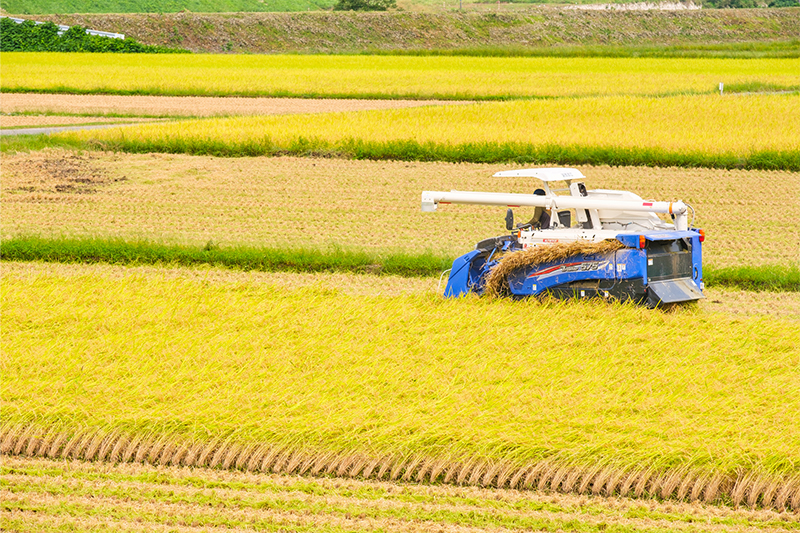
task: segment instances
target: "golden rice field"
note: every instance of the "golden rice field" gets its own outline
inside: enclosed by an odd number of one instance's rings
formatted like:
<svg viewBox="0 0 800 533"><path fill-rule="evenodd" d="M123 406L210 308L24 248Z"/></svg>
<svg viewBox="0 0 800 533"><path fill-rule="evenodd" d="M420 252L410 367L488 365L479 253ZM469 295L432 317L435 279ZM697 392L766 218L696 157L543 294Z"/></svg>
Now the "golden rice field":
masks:
<svg viewBox="0 0 800 533"><path fill-rule="evenodd" d="M800 292L765 293L710 287L699 305L663 311L607 302L442 298L437 279L365 274L261 273L202 268L4 262L0 271L3 389L0 399L0 529L20 531L446 531L787 531L800 529L800 351ZM491 175L520 164L443 163L451 161L510 161L506 154L570 154L574 161L639 162L662 167L581 165L589 187L631 190L646 198L686 201L697 210L695 225L707 230L703 263L713 268L800 264L800 105L798 94L717 95L717 85L800 90L800 60L419 57L3 54L0 112L23 91L85 93L36 96L44 101L63 98L111 115L260 114L267 108L296 114L182 120L3 143L0 240L20 236L101 238L174 244L356 250L461 255L482 238L505 233L502 208L443 205L435 215L419 212L422 189L530 192L534 183ZM518 99L513 101L359 111L363 102L219 98L213 95L441 100ZM772 168L768 170L680 168L676 165ZM388 160L323 159L315 154ZM148 95L182 95L168 103Z"/></svg>
<svg viewBox="0 0 800 533"><path fill-rule="evenodd" d="M669 531L725 533L785 531L800 527L797 514L767 510L736 509L690 503L627 500L613 497L550 494L504 489L424 485L338 478L315 478L287 475L195 469L185 467L55 461L44 458L6 457L0 468L3 513L0 517L4 529L23 532L76 531L166 531L188 533L223 531L232 533L257 530L408 533L433 531L471 533L529 530L560 531Z"/></svg>
<svg viewBox="0 0 800 533"><path fill-rule="evenodd" d="M0 202L4 214L0 226L2 238L31 234L46 237L105 237L196 245L212 241L221 246L293 246L361 248L378 251L433 252L456 256L472 248L479 239L504 233L504 209L478 206L448 206L433 214L419 212L421 190L471 190L529 192L534 185L527 179L492 178L494 172L514 166L494 165L375 161L285 157L224 158L164 154L80 153L56 149L35 152L4 155ZM698 226L707 230L704 263L718 267L733 266L800 262L800 233L795 222L800 218L800 197L791 193L800 189L800 172L631 167L581 166L589 187L632 190L647 198L686 201L696 208Z"/></svg>
<svg viewBox="0 0 800 533"><path fill-rule="evenodd" d="M545 96L658 95L681 93L713 93L721 82L731 85L753 83L798 89L800 85L800 59L594 58L531 58L292 55L204 55L19 53L2 53L3 73L0 91L83 92L209 96L306 96L390 98L454 98L459 99Z"/></svg>
<svg viewBox="0 0 800 533"><path fill-rule="evenodd" d="M593 152L605 150L617 151L620 158L643 152L656 163L661 154L689 162L722 159L746 161L765 153L774 153L783 158L800 159L800 121L788 117L800 117L800 97L793 95L757 95L726 97L709 95L660 98L624 96L593 98L478 103L470 105L273 117L229 117L94 131L63 133L57 137L85 141L98 141L102 145L125 151L141 151L201 153L226 153L234 155L316 152L357 154L360 145L374 151L392 143L399 147L389 155L404 159L436 157L432 153L469 145L478 160L489 158L515 157L533 150L548 150L554 158L571 151L591 157ZM470 158L465 152L457 157ZM423 155L413 156L420 149Z"/></svg>
<svg viewBox="0 0 800 533"><path fill-rule="evenodd" d="M479 299L446 300L429 292L390 296L339 291L329 283L297 289L256 282L137 272L125 275L75 265L71 274L62 269L2 269L4 379L2 453L234 468L257 472L324 473L371 478L658 497L797 509L800 504L800 433L794 421L800 395L797 322L783 317L739 317L697 309L666 313L600 302L550 303Z"/></svg>

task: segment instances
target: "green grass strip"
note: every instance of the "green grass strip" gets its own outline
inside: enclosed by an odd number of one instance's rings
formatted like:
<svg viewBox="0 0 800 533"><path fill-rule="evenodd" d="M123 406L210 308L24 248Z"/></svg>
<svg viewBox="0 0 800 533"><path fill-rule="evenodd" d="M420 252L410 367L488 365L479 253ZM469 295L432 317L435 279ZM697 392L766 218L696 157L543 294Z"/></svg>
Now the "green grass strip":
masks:
<svg viewBox="0 0 800 533"><path fill-rule="evenodd" d="M49 94L139 96L183 96L228 97L287 98L322 99L413 100L480 101L501 101L535 99L554 99L562 97L543 95L531 95L499 94L477 95L466 92L435 92L423 93L419 92L391 93L378 91L334 92L319 92L311 90L257 89L238 90L202 88L172 88L155 86L130 89L123 89L103 87L99 88L84 88L67 85L60 85L44 88L33 86L2 87L2 93L26 93ZM696 95L713 93L715 88L703 91L695 91ZM677 93L667 92L655 96L668 96ZM683 91L679 94L690 94L692 91Z"/></svg>
<svg viewBox="0 0 800 533"><path fill-rule="evenodd" d="M71 86L43 87L2 87L2 93L19 93L87 95L142 96L175 96L278 98L325 99L348 100L352 99L385 100L487 101L485 102L540 99L547 100L598 96L592 94L555 96L543 94L498 94L478 95L465 92L442 92L424 93L416 92L398 93L376 92L327 92L280 90L227 90L151 87L131 89L99 88L89 89ZM781 85L758 82L724 85L725 93L767 93L800 92L800 85ZM704 95L717 93L717 87L701 90L668 90L652 93L644 93L637 95L658 98L680 95Z"/></svg>
<svg viewBox="0 0 800 533"><path fill-rule="evenodd" d="M115 239L50 239L38 237L23 236L6 240L0 247L0 258L7 261L42 261L62 263L105 263L125 265L162 264L185 266L205 265L246 271L338 272L385 274L409 277L436 276L451 266L453 258L429 252L414 254L400 252L384 254L334 248L329 250L294 248L256 248L248 247L220 248L210 244L205 246L171 245L144 241L132 242ZM719 268L704 267L704 279L706 286L734 287L746 290L800 291L800 267L793 265L763 265Z"/></svg>
<svg viewBox="0 0 800 533"><path fill-rule="evenodd" d="M86 149L85 142L78 141L73 139L65 139L57 138L47 135L37 135L21 134L19 135L11 135L0 137L0 153L11 153L36 151L52 147L59 147L67 149Z"/></svg>
<svg viewBox="0 0 800 533"><path fill-rule="evenodd" d="M409 277L437 275L451 266L452 258L429 253L417 254L393 253L384 255L358 251L337 249L326 250L294 248L219 248L212 245L196 246L169 245L143 241L133 242L111 239L48 239L36 237L15 237L2 243L0 247L0 258L9 261L43 261L63 263L104 263L128 265L145 264L169 264L183 266L207 265L249 271L335 272L378 273Z"/></svg>
<svg viewBox="0 0 800 533"><path fill-rule="evenodd" d="M66 136L21 135L0 139L0 153L40 150L47 147L58 147L89 150L95 149L136 153L177 153L223 157L281 156L285 155L333 157L367 160L431 161L483 163L549 164L560 165L595 165L703 168L800 171L800 150L770 151L755 152L747 155L673 152L656 148L636 148L585 146L539 145L520 143L473 143L451 144L402 140L383 142L374 142L350 139L339 142L329 142L317 139L299 138L287 144L276 144L267 139L255 139L237 142L230 142L212 139L163 138L143 140L126 138L122 141L82 141Z"/></svg>
<svg viewBox="0 0 800 533"><path fill-rule="evenodd" d="M703 268L703 275L706 285L732 287L748 290L800 291L800 268L796 265L761 265L759 266L741 266L721 268Z"/></svg>
<svg viewBox="0 0 800 533"><path fill-rule="evenodd" d="M382 143L356 140L349 140L332 147L332 151L357 159L435 161L458 162L585 165L680 167L737 168L767 170L800 170L800 151L764 151L742 156L722 153L689 153L673 152L657 148L636 148L593 146L536 145L524 143L465 143L461 144L421 143L414 141L391 141ZM290 149L290 153L303 153L303 139L299 139Z"/></svg>

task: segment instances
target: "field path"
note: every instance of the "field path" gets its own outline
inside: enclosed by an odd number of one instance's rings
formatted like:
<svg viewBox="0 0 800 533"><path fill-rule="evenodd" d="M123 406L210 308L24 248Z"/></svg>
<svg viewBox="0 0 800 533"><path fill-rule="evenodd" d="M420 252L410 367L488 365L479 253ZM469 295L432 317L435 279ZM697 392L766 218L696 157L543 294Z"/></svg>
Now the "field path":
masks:
<svg viewBox="0 0 800 533"><path fill-rule="evenodd" d="M751 532L790 531L800 525L796 514L685 503L663 503L652 500L549 494L540 492L380 482L327 477L314 478L291 475L260 474L180 467L62 461L6 456L2 464L2 527L18 531L65 529L81 531L105 530L134 531L235 531L246 530L435 532L460 533L530 530L589 531L674 531Z"/></svg>
<svg viewBox="0 0 800 533"><path fill-rule="evenodd" d="M91 124L87 125L67 126L56 126L37 128L24 128L0 130L0 136L30 135L49 134L66 131L87 130L110 128L133 125L134 124Z"/></svg>

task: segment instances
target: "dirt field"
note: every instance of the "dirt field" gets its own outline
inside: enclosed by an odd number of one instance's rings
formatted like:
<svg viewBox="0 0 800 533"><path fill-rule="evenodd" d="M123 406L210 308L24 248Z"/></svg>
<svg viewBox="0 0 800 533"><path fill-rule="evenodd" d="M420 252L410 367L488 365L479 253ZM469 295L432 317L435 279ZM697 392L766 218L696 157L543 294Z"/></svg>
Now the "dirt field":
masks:
<svg viewBox="0 0 800 533"><path fill-rule="evenodd" d="M229 158L159 154L81 153L50 149L3 156L2 207L2 238L15 235L120 237L180 244L204 244L211 240L221 246L338 246L376 250L432 251L457 255L473 248L477 240L504 233L504 209L479 206L442 206L436 214L420 213L420 195L423 190L469 190L531 192L531 180L492 178L493 172L510 167L501 165L393 162L281 157ZM800 190L800 174L791 172L601 166L580 168L587 177L587 187L631 190L646 198L686 201L697 209L696 225L707 230L703 261L716 267L749 264L790 263L800 260L800 237L795 222L800 216L800 200L775 191ZM518 209L518 220L527 216L525 209Z"/></svg>
<svg viewBox="0 0 800 533"><path fill-rule="evenodd" d="M0 113L34 112L101 115L106 114L148 116L188 116L261 115L335 112L416 107L430 105L456 105L470 102L443 102L437 101L329 99L205 97L136 96L5 93L0 101Z"/></svg>
<svg viewBox="0 0 800 533"><path fill-rule="evenodd" d="M61 530L80 531L175 531L179 532L276 530L307 531L365 531L466 533L530 530L563 531L661 531L750 532L786 531L800 527L797 514L649 500L553 494L532 491L496 490L467 487L439 486L332 478L315 478L174 467L33 459L3 457L1 497L3 501L1 519L4 530L23 531Z"/></svg>
<svg viewBox="0 0 800 533"><path fill-rule="evenodd" d="M30 262L3 262L2 267L4 276L29 278L50 274L66 277L81 276L116 279L138 276L172 279L195 280L205 283L237 283L284 287L294 289L306 287L321 287L352 295L387 296L438 291L444 291L444 279L441 283L435 278L412 278L344 273L333 273L247 272L209 267L191 268L148 266L123 266L100 264L89 265ZM765 315L800 320L800 292L761 292L722 288L705 288L706 298L698 303L701 309L710 312L722 312L746 316L751 315Z"/></svg>

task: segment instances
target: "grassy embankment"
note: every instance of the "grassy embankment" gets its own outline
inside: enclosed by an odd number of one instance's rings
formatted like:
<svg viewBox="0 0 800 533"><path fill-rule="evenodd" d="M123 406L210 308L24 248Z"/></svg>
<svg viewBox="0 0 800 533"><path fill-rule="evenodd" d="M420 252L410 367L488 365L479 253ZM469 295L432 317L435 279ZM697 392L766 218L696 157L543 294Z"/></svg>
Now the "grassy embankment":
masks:
<svg viewBox="0 0 800 533"><path fill-rule="evenodd" d="M719 83L748 88L759 86L773 90L800 90L797 72L800 59L607 58L557 58L337 56L254 56L250 55L126 56L102 54L12 53L3 55L2 92L44 92L205 96L262 96L328 98L496 100L501 99L627 95L652 96L716 93ZM48 71L48 77L39 76L40 71Z"/></svg>
<svg viewBox="0 0 800 533"><path fill-rule="evenodd" d="M515 55L654 55L746 57L799 56L800 9L706 9L692 12L614 11L578 11L506 4L472 4L465 2L466 7L482 9L489 13L456 13L451 2L448 13L357 13L353 12L204 14L190 7L191 13L78 15L74 14L36 17L62 24L99 28L126 34L148 44L185 48L201 53L326 53L464 53L472 55L510 54ZM416 0L399 0L405 9L420 6ZM263 3L266 8L281 5L282 0ZM429 0L432 8L442 10L442 3Z"/></svg>
<svg viewBox="0 0 800 533"><path fill-rule="evenodd" d="M3 453L224 467L258 471L321 473L368 477L679 498L797 508L800 503L800 434L793 419L800 396L796 379L798 332L795 322L773 318L743 318L686 311L669 314L600 302L546 303L480 299L444 300L429 294L392 297L348 295L329 288L290 290L244 282L221 283L149 276L109 277L48 272L35 276L3 275L2 349L5 356Z"/></svg>
<svg viewBox="0 0 800 533"><path fill-rule="evenodd" d="M678 96L669 98L613 97L484 103L472 105L276 117L234 117L54 135L54 143L77 144L124 152L158 152L239 156L272 155L329 155L362 159L491 163L498 162L574 165L596 164L800 170L800 127L796 121L783 120L788 116L800 116L800 98L793 95L757 95L728 98L716 96Z"/></svg>
<svg viewBox="0 0 800 533"><path fill-rule="evenodd" d="M139 14L148 13L175 13L183 11L216 13L304 11L330 8L335 2L331 0L272 0L268 3L256 0L108 0L99 3L90 0L1 0L0 5L5 12L19 15L34 14L123 13Z"/></svg>

